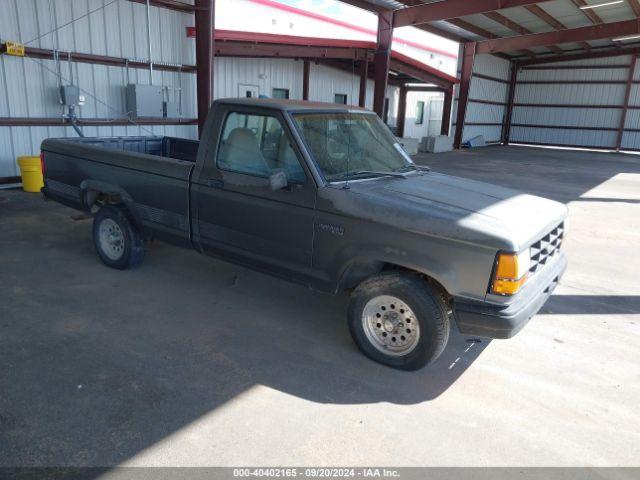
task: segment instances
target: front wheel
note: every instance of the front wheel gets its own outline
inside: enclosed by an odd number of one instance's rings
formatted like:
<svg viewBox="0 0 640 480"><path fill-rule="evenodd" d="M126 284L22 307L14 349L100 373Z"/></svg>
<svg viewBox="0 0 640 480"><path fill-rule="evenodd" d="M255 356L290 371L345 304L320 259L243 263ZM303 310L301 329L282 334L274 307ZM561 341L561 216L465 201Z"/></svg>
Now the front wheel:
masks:
<svg viewBox="0 0 640 480"><path fill-rule="evenodd" d="M366 280L352 292L348 315L349 328L354 341L365 355L378 362L394 368L406 370L416 370L436 360L447 345L450 328L448 310L439 291L417 275L401 272L387 272Z"/></svg>
<svg viewBox="0 0 640 480"><path fill-rule="evenodd" d="M136 267L142 262L146 249L144 238L138 229L130 220L125 208L117 205L103 205L94 217L93 228L93 238L95 247L103 263L110 267L123 270Z"/></svg>

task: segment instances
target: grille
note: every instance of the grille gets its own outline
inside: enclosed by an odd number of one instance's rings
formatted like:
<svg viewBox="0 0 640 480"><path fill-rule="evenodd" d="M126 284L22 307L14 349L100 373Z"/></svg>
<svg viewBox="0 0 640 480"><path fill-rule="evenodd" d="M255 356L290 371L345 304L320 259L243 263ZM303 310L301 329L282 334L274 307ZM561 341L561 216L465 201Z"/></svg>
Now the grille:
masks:
<svg viewBox="0 0 640 480"><path fill-rule="evenodd" d="M530 250L531 260L530 273L535 273L544 267L553 257L559 253L559 250L562 243L564 232L564 221L540 240L532 245Z"/></svg>

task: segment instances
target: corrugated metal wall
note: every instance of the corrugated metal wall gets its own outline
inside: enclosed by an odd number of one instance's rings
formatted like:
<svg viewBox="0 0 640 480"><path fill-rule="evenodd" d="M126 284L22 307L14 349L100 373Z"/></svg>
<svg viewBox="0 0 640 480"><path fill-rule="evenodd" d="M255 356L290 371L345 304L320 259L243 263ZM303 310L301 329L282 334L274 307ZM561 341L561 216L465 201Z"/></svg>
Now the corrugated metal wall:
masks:
<svg viewBox="0 0 640 480"><path fill-rule="evenodd" d="M607 58L570 61L522 68L518 73L517 78L510 138L511 142L615 149L624 106L625 93L631 56L617 56ZM640 136L638 132L626 132L623 137L622 148L640 148ZM632 107L627 114L626 127L638 129L639 111ZM639 106L638 85L633 85L630 98L630 106Z"/></svg>
<svg viewBox="0 0 640 480"><path fill-rule="evenodd" d="M632 84L629 99L629 109L627 113L625 124L626 131L623 133L621 145L621 149L640 150L640 131L637 131L640 127L640 57L636 63L633 79L636 83ZM636 131L630 131L630 129L635 129Z"/></svg>
<svg viewBox="0 0 640 480"><path fill-rule="evenodd" d="M146 9L144 5L126 1L98 0L2 0L2 14L0 18L0 34L3 40L17 41L35 47L147 60ZM62 109L58 101L55 61L1 55L0 60L0 117L60 117ZM74 80L86 98L86 104L79 108L78 116L88 118L121 118L125 117L124 86L127 81L124 68L72 63ZM186 38L185 27L193 24L193 16L161 8L151 8L153 61L180 64L195 64L194 39ZM0 127L0 178L19 175L15 160L18 155L38 155L41 141L47 137L76 136L71 128L59 127ZM85 135L92 136L155 134L194 138L198 131L192 126L163 126L115 127L83 127ZM154 71L154 84L183 88L182 116L186 118L196 117L195 74ZM148 83L148 70L129 69L129 80L133 83ZM62 75L68 81L70 76L67 62L62 62ZM43 34L70 23L51 34Z"/></svg>
<svg viewBox="0 0 640 480"><path fill-rule="evenodd" d="M475 57L474 66L462 139L463 143L476 135L483 135L486 142L499 142L501 138L502 126L504 122L510 74L510 61L491 55L480 54ZM458 87L456 87L452 113L452 124L456 125ZM462 55L458 55L461 62ZM460 76L460 64L458 74Z"/></svg>

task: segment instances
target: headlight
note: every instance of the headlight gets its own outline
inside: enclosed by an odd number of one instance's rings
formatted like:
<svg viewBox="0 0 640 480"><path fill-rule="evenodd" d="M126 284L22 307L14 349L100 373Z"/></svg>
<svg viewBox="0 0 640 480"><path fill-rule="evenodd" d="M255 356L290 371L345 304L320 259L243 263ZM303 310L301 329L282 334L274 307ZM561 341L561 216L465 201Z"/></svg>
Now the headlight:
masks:
<svg viewBox="0 0 640 480"><path fill-rule="evenodd" d="M528 249L518 254L510 253L498 253L494 273L491 290L493 294L508 295L512 295L518 292L527 279L531 261L530 258L530 250Z"/></svg>

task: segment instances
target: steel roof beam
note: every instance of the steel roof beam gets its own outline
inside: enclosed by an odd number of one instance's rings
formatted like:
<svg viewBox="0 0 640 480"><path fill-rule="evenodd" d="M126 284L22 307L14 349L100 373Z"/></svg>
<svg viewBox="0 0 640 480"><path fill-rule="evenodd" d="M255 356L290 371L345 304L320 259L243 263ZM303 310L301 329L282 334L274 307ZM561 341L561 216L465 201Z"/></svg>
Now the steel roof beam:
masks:
<svg viewBox="0 0 640 480"><path fill-rule="evenodd" d="M572 0L572 1L589 20L595 25L599 25L605 23L593 9L580 9L580 7L585 6L590 4L584 0Z"/></svg>
<svg viewBox="0 0 640 480"><path fill-rule="evenodd" d="M636 17L640 17L640 4L639 0L628 0L628 2L634 13Z"/></svg>
<svg viewBox="0 0 640 480"><path fill-rule="evenodd" d="M479 42L477 53L489 53L506 52L534 47L541 47L558 44L579 42L593 40L608 39L619 36L630 35L634 35L640 33L640 19L635 19L599 25L590 26L564 30L495 39Z"/></svg>
<svg viewBox="0 0 640 480"><path fill-rule="evenodd" d="M610 48L606 50L596 51L592 50L588 52L555 56L540 57L532 59L520 60L515 60L520 66L539 65L545 65L550 63L577 60L600 58L607 58L628 55L636 55L640 54L640 46L639 46L629 48L615 49Z"/></svg>
<svg viewBox="0 0 640 480"><path fill-rule="evenodd" d="M532 34L533 32L515 22L511 20L505 16L497 12L488 12L483 15L492 20L521 35L525 35ZM557 53L561 53L562 49L554 45L547 47L551 50Z"/></svg>
<svg viewBox="0 0 640 480"><path fill-rule="evenodd" d="M393 24L394 28L421 24L441 20L446 20L475 14L491 12L497 10L539 3L549 0L476 0L472 1L466 0L447 0L426 4L413 6L401 9L395 10Z"/></svg>
<svg viewBox="0 0 640 480"><path fill-rule="evenodd" d="M556 30L564 30L568 28L562 23L539 6L537 5L530 5L525 7L529 12L536 16ZM587 50L591 50L591 45L586 42L580 42L580 45Z"/></svg>
<svg viewBox="0 0 640 480"><path fill-rule="evenodd" d="M499 37L491 32L468 22L462 19L452 19L447 21L449 23L460 28L487 39L497 39L501 37ZM521 49L522 53L526 55L531 57L535 56L535 52L525 49Z"/></svg>

